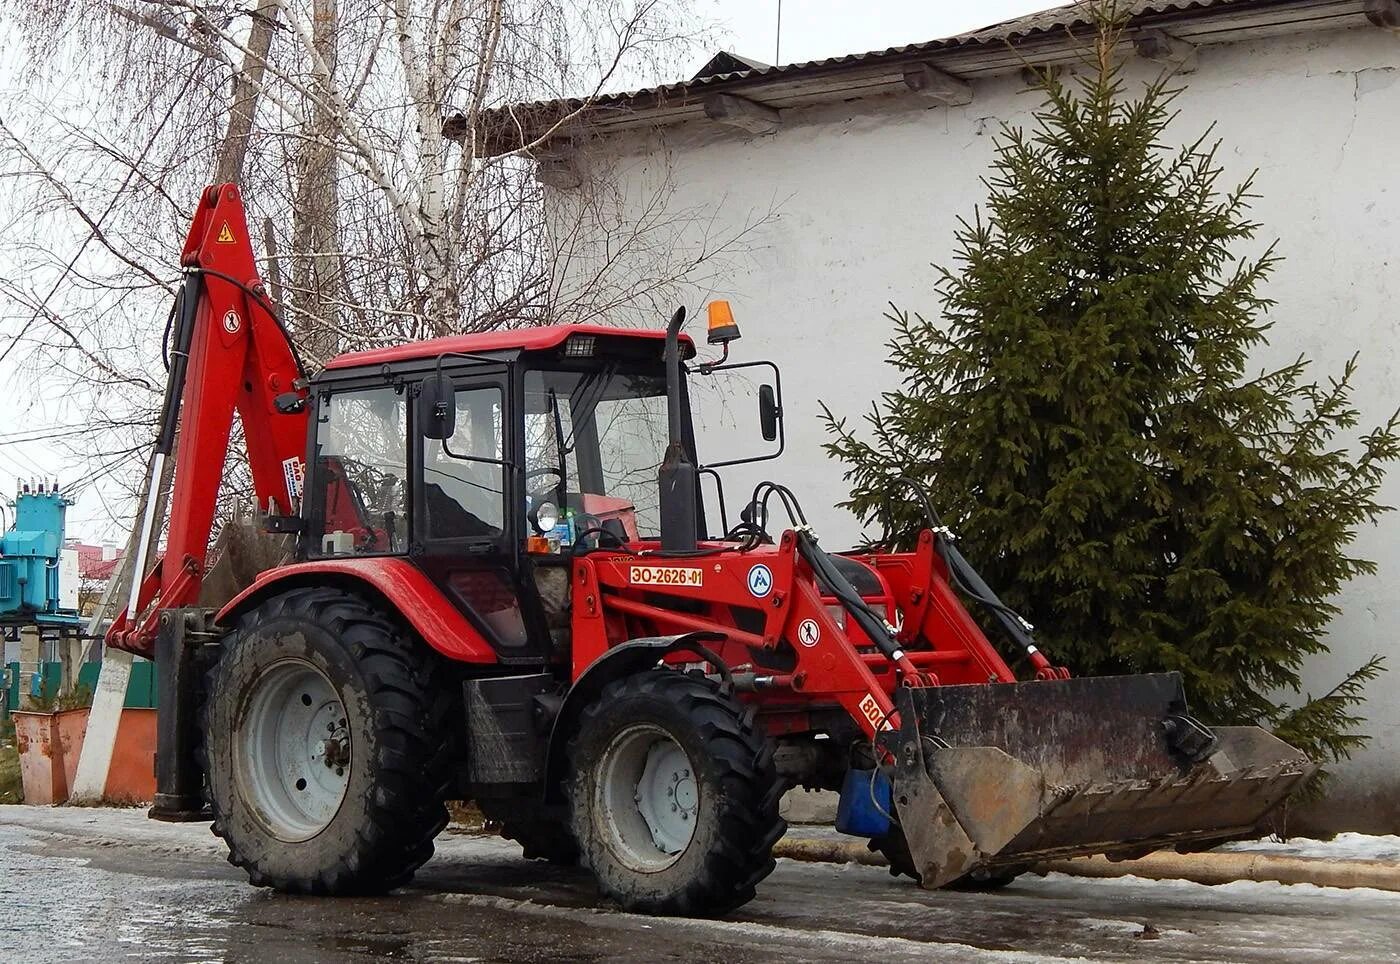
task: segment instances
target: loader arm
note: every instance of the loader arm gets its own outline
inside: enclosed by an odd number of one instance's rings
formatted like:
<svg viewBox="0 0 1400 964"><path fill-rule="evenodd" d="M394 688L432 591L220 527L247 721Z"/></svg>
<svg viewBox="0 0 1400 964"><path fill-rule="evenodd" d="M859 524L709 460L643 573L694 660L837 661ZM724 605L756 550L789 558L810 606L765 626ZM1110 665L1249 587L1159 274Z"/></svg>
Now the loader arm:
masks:
<svg viewBox="0 0 1400 964"><path fill-rule="evenodd" d="M652 543L642 551L596 552L575 560L572 653L575 678L588 674L620 640L688 633L708 634L706 659L725 667L726 678L775 736L812 730L833 706L855 723L875 771L862 769L851 793L874 800L876 770L892 790L881 834L901 834L902 868L932 888L971 873L1011 872L1042 859L1084 855L1136 856L1166 845L1188 849L1253 835L1316 768L1300 753L1257 727L1206 727L1190 717L1179 674L1076 678L1038 652L1026 631L1022 648L1035 679L1020 682L953 589L956 579L995 603L995 596L960 556L938 550L939 533L925 529L912 552L851 553L845 558L845 572L865 571L857 605L838 598L839 581L818 571L815 539L805 552L796 528L773 544L731 550L709 544L697 555L667 557ZM683 652L666 660L685 667L694 657Z"/></svg>
<svg viewBox="0 0 1400 964"><path fill-rule="evenodd" d="M152 656L160 610L195 604L205 575L218 492L236 411L243 428L257 509L273 520L294 515L299 507L307 433L305 374L257 273L242 200L236 185L222 184L203 191L182 252L182 283L169 333L168 375L133 571L133 582L126 608L107 631L107 644L144 656ZM157 518L157 494L166 460L174 451L175 467L165 550L147 567L146 553L163 521Z"/></svg>

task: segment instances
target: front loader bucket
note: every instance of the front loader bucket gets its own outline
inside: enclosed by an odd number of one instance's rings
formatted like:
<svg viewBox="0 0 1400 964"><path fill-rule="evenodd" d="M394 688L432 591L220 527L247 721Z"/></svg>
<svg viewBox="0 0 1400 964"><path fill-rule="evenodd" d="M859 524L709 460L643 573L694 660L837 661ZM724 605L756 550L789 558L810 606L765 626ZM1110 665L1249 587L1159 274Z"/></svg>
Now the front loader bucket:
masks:
<svg viewBox="0 0 1400 964"><path fill-rule="evenodd" d="M887 742L895 752L894 793L897 815L925 887L936 887L976 870L1022 865L1043 859L1095 854L1128 858L1167 846L1197 850L1221 841L1260 835L1267 816L1316 769L1301 753L1256 726L1203 728L1188 718L1180 675L1172 673L999 684L903 688L895 695L902 726Z"/></svg>

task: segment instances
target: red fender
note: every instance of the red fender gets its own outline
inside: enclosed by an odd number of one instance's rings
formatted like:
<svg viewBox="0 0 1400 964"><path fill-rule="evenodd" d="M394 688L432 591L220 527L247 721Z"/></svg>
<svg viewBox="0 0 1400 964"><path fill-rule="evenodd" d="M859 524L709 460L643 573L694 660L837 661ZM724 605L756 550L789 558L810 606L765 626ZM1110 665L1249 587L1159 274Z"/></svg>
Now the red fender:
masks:
<svg viewBox="0 0 1400 964"><path fill-rule="evenodd" d="M405 559L390 557L374 557L357 559L325 559L284 566L264 571L253 583L220 610L217 617L218 623L227 624L233 617L285 589L328 584L366 587L386 600L433 649L449 659L467 663L490 664L498 662L495 651L487 640L420 570Z"/></svg>

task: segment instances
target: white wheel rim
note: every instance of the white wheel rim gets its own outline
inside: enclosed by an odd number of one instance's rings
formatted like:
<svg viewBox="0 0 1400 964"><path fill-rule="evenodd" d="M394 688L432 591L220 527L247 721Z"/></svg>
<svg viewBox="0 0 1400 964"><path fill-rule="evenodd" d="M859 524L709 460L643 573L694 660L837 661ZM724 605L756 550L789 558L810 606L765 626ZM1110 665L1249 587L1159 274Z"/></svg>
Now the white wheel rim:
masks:
<svg viewBox="0 0 1400 964"><path fill-rule="evenodd" d="M701 798L694 765L680 744L668 732L652 724L638 724L625 728L615 736L599 761L595 803L595 816L609 848L624 865L639 872L657 872L673 865L693 840Z"/></svg>
<svg viewBox="0 0 1400 964"><path fill-rule="evenodd" d="M316 836L331 822L345 799L351 768L351 742L344 709L334 688L323 673L304 660L287 660L271 666L256 683L243 718L239 773L243 794L266 829L279 839L292 843Z"/></svg>

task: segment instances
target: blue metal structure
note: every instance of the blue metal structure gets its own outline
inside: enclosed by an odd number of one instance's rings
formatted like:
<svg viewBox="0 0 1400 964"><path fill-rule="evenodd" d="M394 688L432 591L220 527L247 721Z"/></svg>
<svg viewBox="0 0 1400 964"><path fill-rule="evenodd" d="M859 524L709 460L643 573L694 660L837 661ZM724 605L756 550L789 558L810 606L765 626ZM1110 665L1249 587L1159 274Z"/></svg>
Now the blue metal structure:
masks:
<svg viewBox="0 0 1400 964"><path fill-rule="evenodd" d="M79 614L75 608L65 608L60 590L60 562L63 549L66 508L73 503L60 493L56 484L47 490L41 483L33 490L26 484L14 498L14 522L0 539L0 625L34 625L64 628L78 626Z"/></svg>

